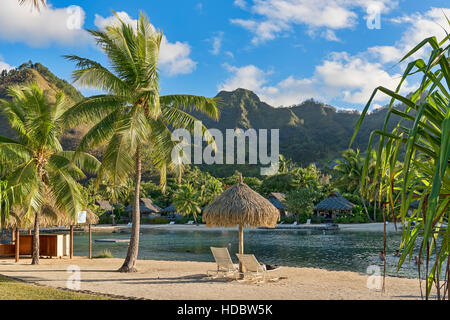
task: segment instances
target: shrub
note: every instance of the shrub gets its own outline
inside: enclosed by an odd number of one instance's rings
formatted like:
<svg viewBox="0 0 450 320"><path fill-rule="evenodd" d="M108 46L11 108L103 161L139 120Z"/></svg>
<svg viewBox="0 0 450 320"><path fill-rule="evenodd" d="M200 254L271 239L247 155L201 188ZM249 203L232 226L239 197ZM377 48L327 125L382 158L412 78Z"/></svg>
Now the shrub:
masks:
<svg viewBox="0 0 450 320"><path fill-rule="evenodd" d="M311 215L311 223L324 223L324 219L325 221L324 217L320 217L320 216L313 215L312 217Z"/></svg>
<svg viewBox="0 0 450 320"><path fill-rule="evenodd" d="M93 258L97 259L106 258L114 258L114 256L111 252L110 250L106 249L104 250L100 253L100 254L93 257Z"/></svg>
<svg viewBox="0 0 450 320"><path fill-rule="evenodd" d="M155 218L150 218L149 220L149 224L155 225L158 224L167 224L171 221L168 218L164 217L153 217Z"/></svg>
<svg viewBox="0 0 450 320"><path fill-rule="evenodd" d="M295 222L296 220L297 222L296 216L294 215L290 215L292 216L286 216L282 218L281 217L281 221L282 221L287 224L291 224Z"/></svg>

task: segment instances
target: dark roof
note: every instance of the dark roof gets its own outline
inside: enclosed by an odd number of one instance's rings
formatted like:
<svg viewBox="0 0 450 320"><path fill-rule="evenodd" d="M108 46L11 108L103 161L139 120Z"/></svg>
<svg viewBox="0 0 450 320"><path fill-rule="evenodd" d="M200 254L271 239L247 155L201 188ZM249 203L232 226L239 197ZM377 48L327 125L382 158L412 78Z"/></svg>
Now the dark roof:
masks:
<svg viewBox="0 0 450 320"><path fill-rule="evenodd" d="M114 209L114 208L108 201L104 200L100 200L96 201L97 205L103 210L108 211L113 211Z"/></svg>
<svg viewBox="0 0 450 320"><path fill-rule="evenodd" d="M329 197L325 199L318 204L316 205L315 209L321 211L348 211L352 209L355 205L349 201L337 192L334 191L330 193Z"/></svg>
<svg viewBox="0 0 450 320"><path fill-rule="evenodd" d="M165 213L176 212L176 209L174 205L171 205L167 207L161 210Z"/></svg>
<svg viewBox="0 0 450 320"><path fill-rule="evenodd" d="M285 195L286 194L282 193L273 192L269 194L269 198L271 197L275 198L280 201L284 201L285 199Z"/></svg>
<svg viewBox="0 0 450 320"><path fill-rule="evenodd" d="M140 201L140 212L143 213L158 213L162 211L162 209L158 206L155 204L154 204L152 200L147 198L141 198ZM132 210L132 206L130 205L126 207L124 211L127 212L131 212Z"/></svg>
<svg viewBox="0 0 450 320"><path fill-rule="evenodd" d="M273 193L270 193L267 199L278 209L285 209L286 207L287 206L283 203L285 199L285 194L281 193L271 192Z"/></svg>

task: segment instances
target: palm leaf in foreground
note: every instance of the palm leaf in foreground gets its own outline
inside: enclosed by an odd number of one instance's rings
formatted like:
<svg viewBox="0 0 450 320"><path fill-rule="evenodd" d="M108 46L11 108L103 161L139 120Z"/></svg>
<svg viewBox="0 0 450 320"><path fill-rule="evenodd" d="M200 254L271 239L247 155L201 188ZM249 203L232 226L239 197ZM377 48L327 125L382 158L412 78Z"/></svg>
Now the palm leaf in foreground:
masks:
<svg viewBox="0 0 450 320"><path fill-rule="evenodd" d="M373 133L370 140L368 151L372 150L374 134L380 136L378 155L385 151L385 158L378 158L373 179L379 182L381 191L384 183L380 178L381 172L388 170L390 179L386 182L389 186L385 195L389 210L396 210L396 205L400 200L399 213L404 225L401 246L403 252L399 262L398 269L407 258L411 259L417 242L419 249L419 260L425 260L426 288L426 298L428 299L434 286L438 300L449 298L449 257L450 241L448 225L450 197L450 169L448 165L450 161L450 93L449 40L448 36L439 43L435 37L427 38L409 52L402 60L428 45L432 48L427 62L419 58L408 65L396 92L383 87L376 88L365 108L357 125L352 142L376 93L379 91L391 97L384 128ZM399 94L400 89L407 77L419 73L423 74L420 86L409 98ZM392 131L387 131L387 123L392 113L400 116L401 120ZM408 217L409 206L414 199L420 200L419 208ZM399 151L400 145L404 150L404 159L402 168L396 170L395 165L402 155ZM394 102L400 102L405 110L394 107ZM364 167L362 179L368 176L366 163ZM362 180L361 188L365 187ZM421 271L419 262L419 276Z"/></svg>

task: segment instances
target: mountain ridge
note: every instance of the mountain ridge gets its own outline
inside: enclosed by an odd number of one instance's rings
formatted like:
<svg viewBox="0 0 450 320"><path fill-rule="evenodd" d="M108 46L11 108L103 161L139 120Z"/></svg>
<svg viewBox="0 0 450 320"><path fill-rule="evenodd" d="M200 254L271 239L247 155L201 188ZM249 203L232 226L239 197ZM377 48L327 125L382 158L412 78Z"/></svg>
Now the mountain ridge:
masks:
<svg viewBox="0 0 450 320"><path fill-rule="evenodd" d="M356 123L361 115L357 112L340 111L336 107L310 99L289 107L274 107L264 102L253 92L246 89L240 88L233 91L221 91L215 96L221 99L221 115L218 122L198 112L190 112L196 117L208 128L216 128L222 130L239 128L246 129L280 129L280 153L298 163L304 165L311 163L318 163L324 165L339 157L343 151L347 149ZM64 91L69 100L73 103L83 98L82 94L66 81L58 78L44 66L38 63L34 64L30 61L13 70L6 73L2 72L0 79L0 98L5 98L7 87L11 85L22 85L31 81L37 82L53 97L58 90ZM387 110L382 108L367 115L354 144L354 148L366 149L369 137L371 131L381 128ZM73 128L64 133L62 140L63 147L68 150L73 150L89 128L85 126ZM10 136L13 134L6 119L0 115L0 135ZM395 120L394 116L391 121Z"/></svg>

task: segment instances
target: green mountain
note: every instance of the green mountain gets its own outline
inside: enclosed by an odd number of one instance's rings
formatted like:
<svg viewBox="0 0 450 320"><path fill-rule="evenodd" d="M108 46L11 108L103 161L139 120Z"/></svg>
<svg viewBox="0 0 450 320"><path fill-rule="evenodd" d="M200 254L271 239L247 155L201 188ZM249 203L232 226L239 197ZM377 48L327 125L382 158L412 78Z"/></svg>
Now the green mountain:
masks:
<svg viewBox="0 0 450 320"><path fill-rule="evenodd" d="M360 116L359 112L340 111L334 107L311 99L296 106L275 108L261 101L258 96L249 90L239 89L232 92L221 91L217 96L222 102L220 121L216 122L200 114L194 114L209 128L216 128L221 130L239 128L246 129L250 128L259 129L280 129L280 153L303 165L315 162L323 165L339 157L344 150L348 148L356 124ZM386 109L379 109L366 117L355 141L354 147L366 150L370 133L375 129L379 129L383 126Z"/></svg>
<svg viewBox="0 0 450 320"><path fill-rule="evenodd" d="M8 72L5 70L0 72L0 99L8 99L7 94L8 87L15 85L23 85L32 82L36 82L43 88L50 99L54 99L58 91L62 91L64 92L69 103L74 103L83 99L83 95L68 82L57 77L46 67L39 63L33 64L31 61L23 64L17 68L13 69ZM81 127L74 128L65 132L62 138L62 145L67 150L74 150L78 144L82 136L87 132L88 128L87 126L79 126ZM4 116L0 114L0 135L11 137L13 137L14 133L10 128L7 120Z"/></svg>
<svg viewBox="0 0 450 320"><path fill-rule="evenodd" d="M340 155L348 146L356 123L360 116L358 112L348 112L338 111L335 107L312 100L308 100L298 105L289 107L275 108L261 101L258 96L249 90L239 89L232 92L221 91L217 96L221 99L221 116L218 122L210 119L200 114L192 113L197 117L209 128L216 128L222 130L239 128L246 129L250 128L259 129L280 129L280 152L287 157L303 165L314 162L325 166ZM8 72L2 71L0 77L0 98L6 98L6 89L12 85L22 85L34 80L46 90L50 97L54 97L56 92L62 90L71 102L76 102L83 98L82 94L66 81L58 78L45 67L39 63L28 62L15 69ZM357 137L355 147L365 150L367 146L369 135L372 130L381 128L384 120L386 109L380 109L367 116ZM62 144L65 149L72 150L76 147L81 138L88 129L86 125L69 130L64 134ZM0 135L13 136L6 119L0 115ZM228 167L226 173L231 173L240 166Z"/></svg>

